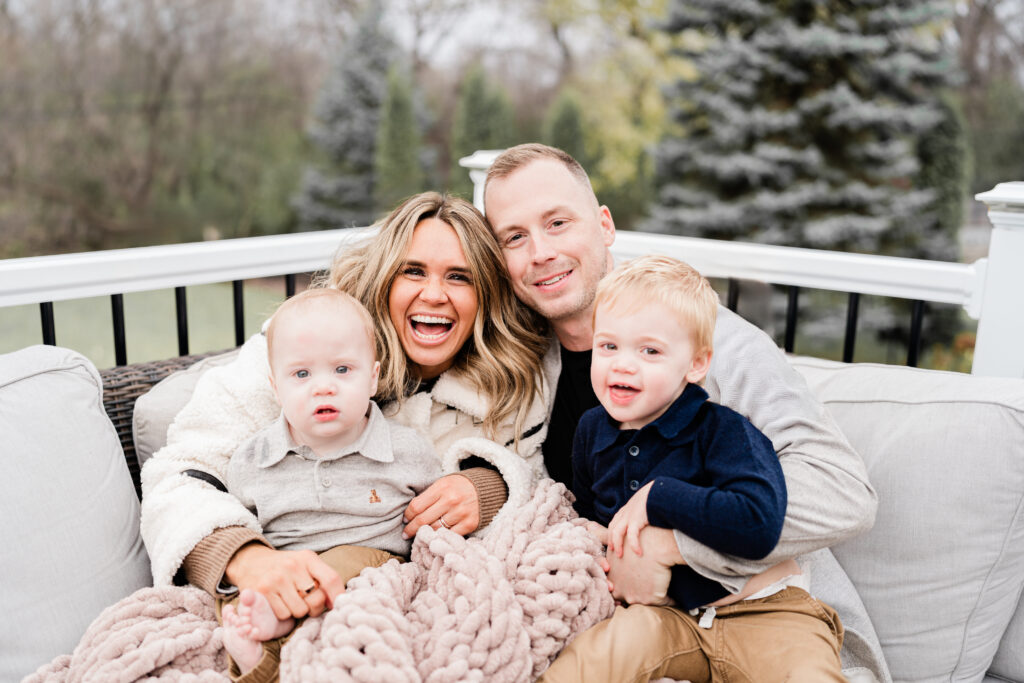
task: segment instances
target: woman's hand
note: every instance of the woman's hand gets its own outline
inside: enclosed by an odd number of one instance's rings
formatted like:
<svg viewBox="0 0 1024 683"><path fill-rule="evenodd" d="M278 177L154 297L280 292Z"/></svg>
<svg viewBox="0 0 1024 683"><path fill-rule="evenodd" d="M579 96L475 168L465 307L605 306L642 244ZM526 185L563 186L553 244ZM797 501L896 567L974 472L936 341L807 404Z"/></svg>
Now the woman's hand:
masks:
<svg viewBox="0 0 1024 683"><path fill-rule="evenodd" d="M339 575L314 552L309 550L295 551L275 550L258 543L250 543L238 550L228 563L225 572L226 579L240 589L248 588L261 593L266 597L278 619L297 618L320 615L326 608L331 606L335 597L344 592L344 584Z"/></svg>
<svg viewBox="0 0 1024 683"><path fill-rule="evenodd" d="M457 474L452 474L438 479L419 495L412 499L406 509L402 520L406 523L403 533L403 538L413 538L421 526L427 525L435 529L444 526L461 535L466 535L473 532L479 527L480 519L478 494L473 484L467 477Z"/></svg>

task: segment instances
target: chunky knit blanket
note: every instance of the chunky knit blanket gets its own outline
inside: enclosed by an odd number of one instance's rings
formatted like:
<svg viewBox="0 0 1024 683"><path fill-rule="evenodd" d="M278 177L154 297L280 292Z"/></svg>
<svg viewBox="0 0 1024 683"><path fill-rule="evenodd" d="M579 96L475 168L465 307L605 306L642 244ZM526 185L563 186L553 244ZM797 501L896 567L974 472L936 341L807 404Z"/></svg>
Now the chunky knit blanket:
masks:
<svg viewBox="0 0 1024 683"><path fill-rule="evenodd" d="M612 613L613 603L597 560L602 551L573 512L565 487L547 479L539 484L531 501L481 537L465 539L447 530L420 529L409 563L390 562L352 579L332 610L319 618L306 620L282 650L281 681L419 681L438 683L453 681L533 681L559 652L573 637ZM166 680L185 681L225 680L226 662L211 597L195 588L144 588L104 611L89 628L75 651L39 668L25 682Z"/></svg>

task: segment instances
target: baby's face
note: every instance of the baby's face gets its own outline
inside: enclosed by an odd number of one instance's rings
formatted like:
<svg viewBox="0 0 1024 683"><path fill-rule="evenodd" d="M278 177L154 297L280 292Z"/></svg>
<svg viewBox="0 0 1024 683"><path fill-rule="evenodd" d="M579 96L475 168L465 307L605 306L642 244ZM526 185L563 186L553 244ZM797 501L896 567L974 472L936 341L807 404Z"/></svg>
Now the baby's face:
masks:
<svg viewBox="0 0 1024 683"><path fill-rule="evenodd" d="M271 379L294 440L315 450L324 448L337 449L352 443L361 434L371 397L376 393L379 364L374 361L373 351L361 318L348 307L323 307L314 305L288 312L285 318L276 322L271 359Z"/></svg>
<svg viewBox="0 0 1024 683"><path fill-rule="evenodd" d="M632 306L620 305L613 309L603 304L597 307L595 317L591 381L598 399L614 420L619 421L621 429L639 429L661 416L682 393L688 383L700 381L706 372L711 353L695 353L692 332L669 307L659 302L648 302Z"/></svg>

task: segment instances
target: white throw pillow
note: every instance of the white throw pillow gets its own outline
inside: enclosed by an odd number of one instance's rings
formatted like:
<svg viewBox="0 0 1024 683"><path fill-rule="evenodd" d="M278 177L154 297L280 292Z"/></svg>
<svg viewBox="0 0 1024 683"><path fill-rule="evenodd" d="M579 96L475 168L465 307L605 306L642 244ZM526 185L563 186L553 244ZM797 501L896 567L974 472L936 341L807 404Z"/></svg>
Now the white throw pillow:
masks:
<svg viewBox="0 0 1024 683"><path fill-rule="evenodd" d="M92 620L105 608L151 582L149 563L139 533L139 506L118 437L103 408L101 380L92 363L75 352L57 347L36 346L0 356L0 431L3 447L3 475L0 479L0 548L0 602L5 616L0 625L0 681L18 680L59 655L71 652Z"/></svg>
<svg viewBox="0 0 1024 683"><path fill-rule="evenodd" d="M847 365L800 357L792 361L834 416L840 427L864 459L880 502L876 522L871 532L832 549L857 588L875 626L895 681L980 681L990 667L1024 586L1024 380L989 378L893 366L866 364Z"/></svg>

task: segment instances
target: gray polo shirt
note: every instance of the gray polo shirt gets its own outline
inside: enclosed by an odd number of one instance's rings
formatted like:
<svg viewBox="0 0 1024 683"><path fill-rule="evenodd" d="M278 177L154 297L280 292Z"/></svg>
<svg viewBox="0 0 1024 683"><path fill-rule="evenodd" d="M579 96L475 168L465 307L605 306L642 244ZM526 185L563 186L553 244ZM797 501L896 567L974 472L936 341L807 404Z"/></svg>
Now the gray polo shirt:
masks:
<svg viewBox="0 0 1024 683"><path fill-rule="evenodd" d="M410 500L441 476L439 460L429 442L412 429L399 425L384 418L376 404L371 402L368 422L361 435L349 446L321 458L308 448L294 443L283 416L242 444L233 455L228 465L227 484L229 491L257 516L266 538L275 548L287 550L309 549L319 552L338 545L358 545L371 547L402 555L409 555L411 540L402 540L402 515Z"/></svg>

